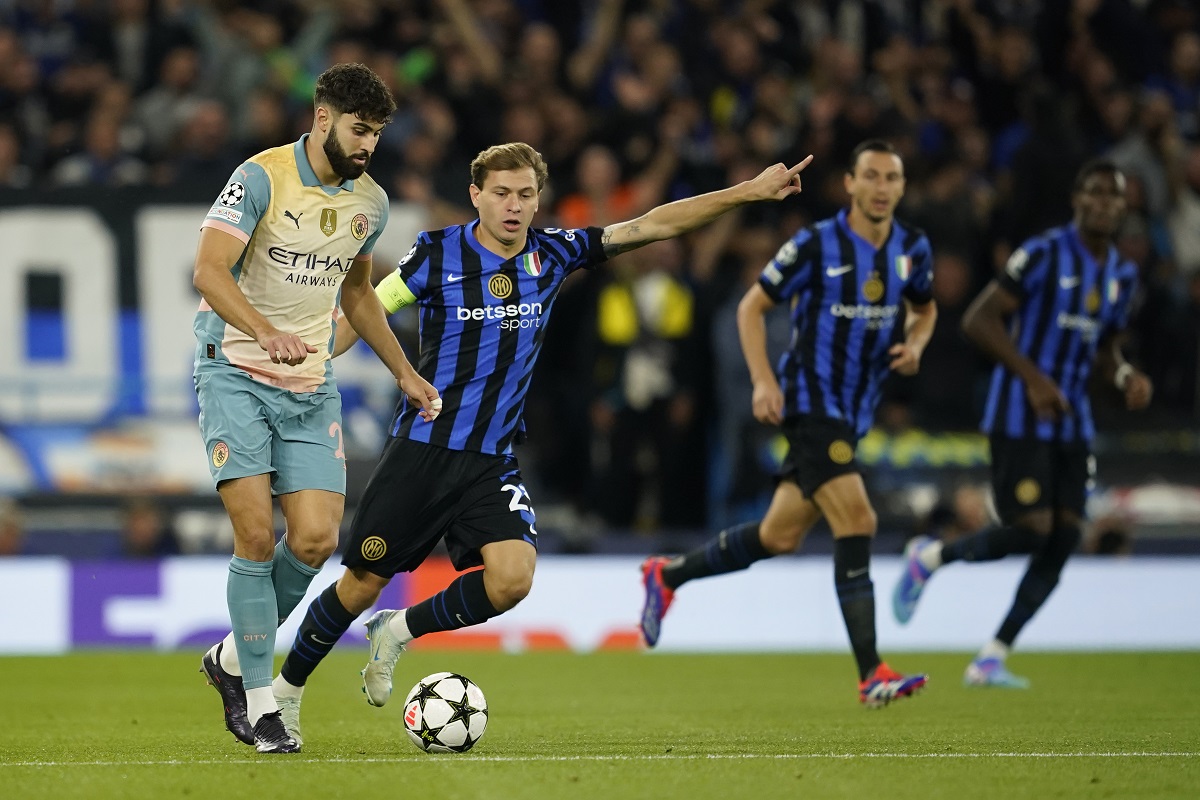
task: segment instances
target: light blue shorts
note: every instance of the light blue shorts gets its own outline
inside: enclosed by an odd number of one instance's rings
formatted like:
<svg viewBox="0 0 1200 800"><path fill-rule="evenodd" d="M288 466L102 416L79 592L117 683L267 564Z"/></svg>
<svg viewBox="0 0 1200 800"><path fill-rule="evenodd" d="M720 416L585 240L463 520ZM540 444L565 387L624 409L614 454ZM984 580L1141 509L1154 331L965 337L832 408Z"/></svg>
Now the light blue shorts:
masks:
<svg viewBox="0 0 1200 800"><path fill-rule="evenodd" d="M198 370L194 377L200 412L199 422L207 453L209 469L217 486L224 480L270 473L272 493L278 495L308 489L318 489L346 494L346 467L341 424L341 397L334 386L310 393L295 393L257 381L235 367L223 363Z"/></svg>

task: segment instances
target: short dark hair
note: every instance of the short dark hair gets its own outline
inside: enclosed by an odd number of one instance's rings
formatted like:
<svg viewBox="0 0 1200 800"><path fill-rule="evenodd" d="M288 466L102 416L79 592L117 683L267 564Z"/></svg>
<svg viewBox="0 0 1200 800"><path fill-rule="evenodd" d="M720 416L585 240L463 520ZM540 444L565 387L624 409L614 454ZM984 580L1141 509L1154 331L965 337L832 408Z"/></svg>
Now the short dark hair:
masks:
<svg viewBox="0 0 1200 800"><path fill-rule="evenodd" d="M521 142L513 142L490 147L480 152L470 165L472 184L481 189L489 172L512 170L529 167L534 170L539 194L542 190L548 177L548 168L541 154L528 144Z"/></svg>
<svg viewBox="0 0 1200 800"><path fill-rule="evenodd" d="M895 148L891 143L881 139L871 139L862 142L854 148L850 156L847 170L849 174L853 175L859 158L863 152L876 152L896 155L899 159L899 154Z"/></svg>
<svg viewBox="0 0 1200 800"><path fill-rule="evenodd" d="M365 65L356 63L344 63L332 66L318 76L314 93L314 106L326 105L339 114L350 113L364 121L374 123L389 123L397 106L390 90L378 75Z"/></svg>
<svg viewBox="0 0 1200 800"><path fill-rule="evenodd" d="M1088 161L1081 167L1076 176L1073 187L1073 192L1080 192L1088 179L1095 174L1107 174L1124 177L1124 173L1118 165L1110 159L1104 158L1099 158Z"/></svg>

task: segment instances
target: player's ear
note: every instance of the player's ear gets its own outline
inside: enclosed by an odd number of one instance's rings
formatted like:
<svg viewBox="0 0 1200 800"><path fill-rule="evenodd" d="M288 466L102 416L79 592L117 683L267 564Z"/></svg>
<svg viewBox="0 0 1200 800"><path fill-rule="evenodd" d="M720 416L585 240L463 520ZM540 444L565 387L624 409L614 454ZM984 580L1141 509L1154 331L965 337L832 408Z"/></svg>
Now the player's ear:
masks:
<svg viewBox="0 0 1200 800"><path fill-rule="evenodd" d="M469 195L473 206L478 210L479 204L479 198L481 191L479 187L472 183L469 186Z"/></svg>

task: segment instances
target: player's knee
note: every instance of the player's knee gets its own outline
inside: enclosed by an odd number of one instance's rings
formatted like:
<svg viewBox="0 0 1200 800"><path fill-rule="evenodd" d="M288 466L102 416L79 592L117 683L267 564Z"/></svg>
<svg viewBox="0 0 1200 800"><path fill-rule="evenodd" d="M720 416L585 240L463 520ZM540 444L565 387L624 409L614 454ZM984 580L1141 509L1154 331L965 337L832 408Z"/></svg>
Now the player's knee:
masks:
<svg viewBox="0 0 1200 800"><path fill-rule="evenodd" d="M866 506L856 511L855 517L857 530L862 534L874 536L877 531L878 520L877 515L870 506Z"/></svg>
<svg viewBox="0 0 1200 800"><path fill-rule="evenodd" d="M323 565L334 552L338 542L337 529L319 532L312 531L288 537L288 545L298 560L309 566L318 568Z"/></svg>
<svg viewBox="0 0 1200 800"><path fill-rule="evenodd" d="M497 611L504 612L514 607L528 595L532 587L533 577L533 570L523 566L503 567L489 566L485 571L485 585L488 597Z"/></svg>
<svg viewBox="0 0 1200 800"><path fill-rule="evenodd" d="M789 523L787 524L763 524L760 528L760 540L765 550L773 555L779 555L794 552L799 546L808 530L802 524Z"/></svg>
<svg viewBox="0 0 1200 800"><path fill-rule="evenodd" d="M866 503L861 503L853 506L837 516L829 515L830 524L838 535L859 535L874 536L877 531L878 518L872 507Z"/></svg>
<svg viewBox="0 0 1200 800"><path fill-rule="evenodd" d="M346 569L337 584L337 592L338 598L347 611L354 613L362 613L375 604L383 589L388 584L388 579L361 568Z"/></svg>

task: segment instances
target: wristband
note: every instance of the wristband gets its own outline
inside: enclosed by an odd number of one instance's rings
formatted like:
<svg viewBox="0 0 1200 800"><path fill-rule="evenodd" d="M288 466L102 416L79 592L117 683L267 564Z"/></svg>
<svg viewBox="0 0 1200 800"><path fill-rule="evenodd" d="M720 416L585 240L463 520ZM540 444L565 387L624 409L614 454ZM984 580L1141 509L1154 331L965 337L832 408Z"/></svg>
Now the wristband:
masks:
<svg viewBox="0 0 1200 800"><path fill-rule="evenodd" d="M1134 367L1128 363L1122 363L1116 370L1114 374L1114 384L1119 391L1124 391L1131 375L1134 373Z"/></svg>

